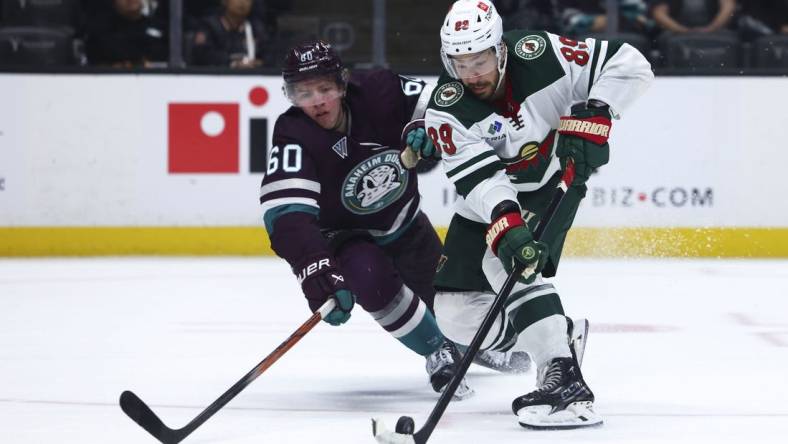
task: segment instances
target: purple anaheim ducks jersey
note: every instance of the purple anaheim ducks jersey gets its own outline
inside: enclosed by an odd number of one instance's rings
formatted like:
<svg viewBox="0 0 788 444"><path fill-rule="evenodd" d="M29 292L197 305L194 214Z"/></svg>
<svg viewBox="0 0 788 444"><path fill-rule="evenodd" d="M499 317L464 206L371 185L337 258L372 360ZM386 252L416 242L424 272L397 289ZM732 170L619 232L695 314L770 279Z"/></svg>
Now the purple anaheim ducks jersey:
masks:
<svg viewBox="0 0 788 444"><path fill-rule="evenodd" d="M422 116L430 94L423 81L399 76L387 70L353 71L348 87L345 103L349 109L350 120L347 134L323 129L297 107L292 107L278 118L274 128L273 145L269 153L267 171L261 185L260 196L266 228L272 234L275 219L285 214L299 212L315 214L320 230L365 229L381 243L395 239L408 225L419 210L417 175L406 170L399 161L401 131L406 123Z"/></svg>

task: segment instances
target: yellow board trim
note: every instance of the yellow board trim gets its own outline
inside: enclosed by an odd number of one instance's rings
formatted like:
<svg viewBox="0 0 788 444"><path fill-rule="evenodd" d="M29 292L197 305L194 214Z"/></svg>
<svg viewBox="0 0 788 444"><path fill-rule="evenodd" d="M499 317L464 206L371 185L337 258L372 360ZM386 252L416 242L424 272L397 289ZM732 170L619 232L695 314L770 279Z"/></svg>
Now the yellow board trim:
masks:
<svg viewBox="0 0 788 444"><path fill-rule="evenodd" d="M256 227L0 227L0 256L11 257L72 256L147 255L273 255L265 229ZM770 228L739 228L575 228L570 231L565 247L565 256L582 257L695 257L788 258L788 227ZM442 239L447 229L439 226L438 231Z"/></svg>

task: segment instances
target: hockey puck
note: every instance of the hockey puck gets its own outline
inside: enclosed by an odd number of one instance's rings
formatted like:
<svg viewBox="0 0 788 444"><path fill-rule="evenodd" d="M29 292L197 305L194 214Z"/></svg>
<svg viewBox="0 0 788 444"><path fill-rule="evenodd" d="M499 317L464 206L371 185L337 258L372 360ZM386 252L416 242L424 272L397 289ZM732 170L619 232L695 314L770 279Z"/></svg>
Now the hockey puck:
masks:
<svg viewBox="0 0 788 444"><path fill-rule="evenodd" d="M413 435L415 430L415 423L412 417L407 416L403 416L398 419L395 428L395 432L400 434Z"/></svg>

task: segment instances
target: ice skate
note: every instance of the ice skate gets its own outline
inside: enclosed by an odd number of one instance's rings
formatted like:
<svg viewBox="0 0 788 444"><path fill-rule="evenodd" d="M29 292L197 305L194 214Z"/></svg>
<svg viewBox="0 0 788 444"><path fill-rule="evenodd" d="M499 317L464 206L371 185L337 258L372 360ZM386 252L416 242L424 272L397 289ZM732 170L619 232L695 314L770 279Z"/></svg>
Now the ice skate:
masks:
<svg viewBox="0 0 788 444"><path fill-rule="evenodd" d="M579 367L574 359L570 358L555 358L539 371L536 390L515 399L512 405L513 411L518 417L519 422L523 427L535 429L568 429L594 426L602 424L602 419L593 411L594 395L583 379Z"/></svg>
<svg viewBox="0 0 788 444"><path fill-rule="evenodd" d="M439 349L426 357L426 370L429 376L430 382L433 388L436 392L441 393L449 383L459 367L461 356L455 345L450 340L446 340ZM464 377L453 396L455 400L460 400L465 399L473 395L474 391L468 386Z"/></svg>
<svg viewBox="0 0 788 444"><path fill-rule="evenodd" d="M526 373L531 367L531 359L528 353L520 351L514 352L511 351L505 352L490 350L480 350L474 358L473 363L484 367L504 373Z"/></svg>

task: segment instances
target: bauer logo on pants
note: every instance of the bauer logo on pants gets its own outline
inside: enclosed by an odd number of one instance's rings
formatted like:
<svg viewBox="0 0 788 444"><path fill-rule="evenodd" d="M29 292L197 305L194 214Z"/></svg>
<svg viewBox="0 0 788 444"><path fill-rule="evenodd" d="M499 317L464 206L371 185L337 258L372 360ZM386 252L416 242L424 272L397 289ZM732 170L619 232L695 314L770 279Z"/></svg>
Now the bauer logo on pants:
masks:
<svg viewBox="0 0 788 444"><path fill-rule="evenodd" d="M192 104L170 103L168 109L168 169L170 173L239 173L239 105L235 103L202 103Z"/></svg>

